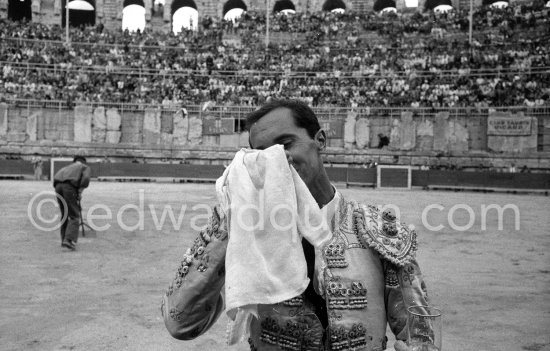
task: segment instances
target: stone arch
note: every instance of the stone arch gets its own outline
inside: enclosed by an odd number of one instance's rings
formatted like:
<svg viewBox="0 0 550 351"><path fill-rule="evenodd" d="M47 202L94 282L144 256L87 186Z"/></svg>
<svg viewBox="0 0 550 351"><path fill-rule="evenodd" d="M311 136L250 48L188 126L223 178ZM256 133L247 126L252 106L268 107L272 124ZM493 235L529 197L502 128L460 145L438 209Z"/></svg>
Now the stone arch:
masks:
<svg viewBox="0 0 550 351"><path fill-rule="evenodd" d="M223 20L229 20L234 21L248 11L248 7L246 3L242 0L228 0L223 4L223 8L221 10ZM218 6L218 14L219 12L220 6Z"/></svg>
<svg viewBox="0 0 550 351"><path fill-rule="evenodd" d="M30 22L32 19L32 0L26 0L22 1L20 0L8 0L8 18L14 21L26 20Z"/></svg>
<svg viewBox="0 0 550 351"><path fill-rule="evenodd" d="M507 0L483 0L482 3L483 7L484 6L492 5L493 3L500 2L505 2L509 4L509 1Z"/></svg>
<svg viewBox="0 0 550 351"><path fill-rule="evenodd" d="M452 1L450 0L426 0L425 4L424 6L425 10L432 10L436 7L440 5L446 5L453 6Z"/></svg>
<svg viewBox="0 0 550 351"><path fill-rule="evenodd" d="M194 10L198 10L196 3L195 4L194 0L174 0L171 5L171 13L172 17L173 15L176 11L182 7L190 7L196 9Z"/></svg>
<svg viewBox="0 0 550 351"><path fill-rule="evenodd" d="M343 0L326 0L323 5L322 8L323 11L332 11L336 9L342 9L347 10L347 9L346 5Z"/></svg>
<svg viewBox="0 0 550 351"><path fill-rule="evenodd" d="M96 7L95 0L61 0L61 26L65 28L66 20L66 9L65 7L67 2L69 5L69 26L94 26L96 22ZM86 9L80 9L81 5L86 5Z"/></svg>
<svg viewBox="0 0 550 351"><path fill-rule="evenodd" d="M197 30L198 28L198 9L196 3L192 0L174 0L171 5L171 24L172 30L175 34L180 31L182 27L191 28ZM185 7L190 8L194 10L192 14L190 13L185 14L184 17L180 17L178 11ZM174 18L178 17L180 18Z"/></svg>
<svg viewBox="0 0 550 351"><path fill-rule="evenodd" d="M134 31L138 30L143 31L146 26L146 6L143 0L123 0L122 19L122 29L125 30Z"/></svg>
<svg viewBox="0 0 550 351"><path fill-rule="evenodd" d="M124 0L123 4L123 8L124 8L130 5L136 5L141 6L145 8L145 4L143 0Z"/></svg>
<svg viewBox="0 0 550 351"><path fill-rule="evenodd" d="M376 12L378 12L386 8L396 8L396 1L394 0L378 0L374 2L373 10Z"/></svg>
<svg viewBox="0 0 550 351"><path fill-rule="evenodd" d="M226 13L231 10L237 8L242 9L245 11L247 11L248 10L247 5L242 1L244 0L228 0L223 6L222 16L225 16Z"/></svg>
<svg viewBox="0 0 550 351"><path fill-rule="evenodd" d="M285 10L292 10L296 11L296 8L294 4L291 0L279 0L277 1L276 1L273 7L273 13L276 13Z"/></svg>

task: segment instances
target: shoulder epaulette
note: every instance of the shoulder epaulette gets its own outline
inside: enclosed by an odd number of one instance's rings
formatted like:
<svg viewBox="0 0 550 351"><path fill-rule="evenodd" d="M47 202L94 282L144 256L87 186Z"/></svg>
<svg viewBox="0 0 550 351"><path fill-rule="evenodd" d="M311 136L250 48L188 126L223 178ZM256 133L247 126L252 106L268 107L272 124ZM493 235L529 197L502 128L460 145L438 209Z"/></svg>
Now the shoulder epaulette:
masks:
<svg viewBox="0 0 550 351"><path fill-rule="evenodd" d="M358 239L364 247L370 247L374 249L384 258L399 266L403 266L415 257L417 247L416 232L397 221L395 217L388 212L381 213L378 209L372 206L359 205L354 209L353 218L357 233Z"/></svg>

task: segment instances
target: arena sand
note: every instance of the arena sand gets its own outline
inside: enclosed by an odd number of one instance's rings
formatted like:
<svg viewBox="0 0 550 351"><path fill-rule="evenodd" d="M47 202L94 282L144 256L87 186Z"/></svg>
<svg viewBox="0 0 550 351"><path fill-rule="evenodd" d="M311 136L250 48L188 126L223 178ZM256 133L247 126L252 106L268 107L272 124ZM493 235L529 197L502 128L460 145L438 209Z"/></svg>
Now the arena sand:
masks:
<svg viewBox="0 0 550 351"><path fill-rule="evenodd" d="M53 190L49 182L1 181L0 186L1 241L0 270L0 350L247 350L247 345L242 344L229 348L224 345L226 318L224 314L210 331L193 341L179 341L170 337L164 327L159 308L162 294L174 275L182 254L197 234L188 228L195 215L204 217L205 209L191 207L200 204L215 204L213 184L109 183L93 182L84 194L83 204L85 212L97 203L109 207L113 219L95 219L96 226L110 225L109 229L98 232L96 238L80 238L76 253L61 248L58 231L40 230L32 224L27 212L30 200L40 192ZM395 204L400 208L402 221L417 227L419 246L418 258L428 286L431 303L443 310L444 328L443 350L448 351L483 350L550 350L550 263L549 258L550 200L546 196L445 192L375 190L362 188L342 189L342 194L373 204ZM488 213L486 230L482 228L481 205L516 205L520 214L520 228L516 231L513 211L506 210L500 231L496 211ZM165 205L171 205L177 217L184 203L187 208L179 231L167 217L164 227L157 231L149 205L155 206L158 220ZM120 210L127 204L140 205L140 188L143 194L144 217L143 229L124 230L124 224L131 226L138 223L139 217L135 209ZM428 226L445 225L440 231L430 231L422 223L421 214L426 207L434 204L442 206L429 211ZM47 221L58 213L51 202L41 206L42 217ZM468 230L453 230L447 218L450 212L455 226L467 226L472 218L473 222ZM123 226L117 224L117 213L122 213ZM38 201L52 196L38 198L32 210L34 218ZM38 224L49 226L56 224L37 220ZM451 210L456 204L463 204L462 209ZM101 209L96 214L106 214Z"/></svg>

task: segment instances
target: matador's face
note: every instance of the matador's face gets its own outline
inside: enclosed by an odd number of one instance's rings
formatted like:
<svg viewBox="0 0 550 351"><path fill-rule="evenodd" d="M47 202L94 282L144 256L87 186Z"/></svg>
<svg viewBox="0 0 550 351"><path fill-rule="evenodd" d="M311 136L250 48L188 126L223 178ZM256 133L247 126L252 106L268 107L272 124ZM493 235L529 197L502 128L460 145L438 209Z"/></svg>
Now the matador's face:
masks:
<svg viewBox="0 0 550 351"><path fill-rule="evenodd" d="M325 133L321 130L316 134L314 138L311 138L306 129L298 127L290 109L282 107L274 110L261 117L250 129L250 146L254 149L262 150L276 144L282 144L290 164L294 167L307 186L311 190L317 179L323 166L320 152L326 145Z"/></svg>

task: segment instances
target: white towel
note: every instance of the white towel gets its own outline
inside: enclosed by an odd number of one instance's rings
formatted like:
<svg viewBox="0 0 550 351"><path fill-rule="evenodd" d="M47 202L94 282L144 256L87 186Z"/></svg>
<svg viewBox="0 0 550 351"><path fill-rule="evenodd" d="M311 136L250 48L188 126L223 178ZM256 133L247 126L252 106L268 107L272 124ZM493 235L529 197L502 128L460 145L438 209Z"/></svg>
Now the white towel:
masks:
<svg viewBox="0 0 550 351"><path fill-rule="evenodd" d="M281 302L301 294L306 288L309 282L306 263L301 242L301 234L319 251L330 239L331 235L326 219L309 190L294 168L289 165L283 147L278 144L264 150L241 149L216 183L216 190L222 210L228 217L229 239L226 256L226 311L231 320L228 332L228 343L233 344L248 338L252 316L257 314L257 304L272 304Z"/></svg>

